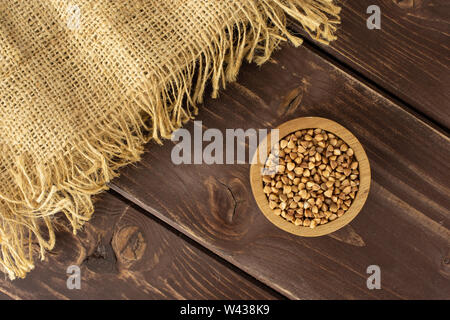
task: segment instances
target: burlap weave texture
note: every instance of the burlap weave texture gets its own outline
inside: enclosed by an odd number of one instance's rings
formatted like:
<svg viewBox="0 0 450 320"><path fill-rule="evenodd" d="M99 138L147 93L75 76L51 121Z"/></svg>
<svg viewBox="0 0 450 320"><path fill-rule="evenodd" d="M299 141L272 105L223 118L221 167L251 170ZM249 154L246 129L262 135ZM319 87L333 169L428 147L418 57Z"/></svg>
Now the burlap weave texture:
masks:
<svg viewBox="0 0 450 320"><path fill-rule="evenodd" d="M106 189L106 183L116 176L118 168L139 159L144 143L152 139L160 142L196 114L206 86L210 81L213 95L229 81L234 81L243 59L260 64L266 61L281 41L288 40L296 46L302 41L286 29L287 17L297 20L317 41L328 42L335 39L334 32L339 19L339 8L330 0L100 0L0 0L0 268L12 278L25 276L34 266L33 256L44 258L45 251L54 247L54 226L57 222L54 214L61 212L76 232L93 214L92 196Z"/></svg>

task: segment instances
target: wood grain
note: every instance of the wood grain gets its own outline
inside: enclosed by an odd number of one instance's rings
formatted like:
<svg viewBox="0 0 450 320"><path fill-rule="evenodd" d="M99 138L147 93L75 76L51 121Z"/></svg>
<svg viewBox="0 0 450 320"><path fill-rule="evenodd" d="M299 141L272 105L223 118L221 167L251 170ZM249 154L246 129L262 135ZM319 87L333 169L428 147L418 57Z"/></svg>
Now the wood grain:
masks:
<svg viewBox="0 0 450 320"><path fill-rule="evenodd" d="M450 56L449 39L450 4L449 0L360 0L356 1L348 0L339 1L342 5L342 23L337 34L339 39L328 46L321 46L321 48L352 68L365 76L443 126L450 128ZM378 5L381 10L381 29L369 30L366 25L366 20L370 15L365 12L370 5ZM303 34L301 27L295 25L294 29Z"/></svg>
<svg viewBox="0 0 450 320"><path fill-rule="evenodd" d="M66 230L61 230L57 235L57 245L46 261L37 263L36 270L30 273L26 279L11 281L0 278L0 298L25 299L271 299L280 297L262 288L258 284L223 264L154 220L149 218L110 194L104 194L97 204L94 218L85 226L85 230L76 237ZM66 284L67 277L66 270L69 265L79 265L81 269L81 290L68 290Z"/></svg>
<svg viewBox="0 0 450 320"><path fill-rule="evenodd" d="M365 152L361 144L353 134L341 125L328 119L317 117L300 117L286 122L277 127L280 139L298 130L315 128L319 128L332 133L346 142L355 152L355 157L358 161L361 182L356 197L348 211L341 217L324 225L320 225L313 229L306 227L299 227L281 217L274 214L268 203L267 196L263 191L263 182L261 173L270 152L273 147L268 141L272 143L278 143L278 141L272 141L270 132L265 140L261 142L255 154L259 156L259 149L266 147L265 157L259 160L254 158L250 170L250 182L253 195L258 206L269 221L283 230L299 236L312 237L321 236L332 233L340 229L352 221L358 214L364 205L369 192L371 179L370 170L370 165Z"/></svg>
<svg viewBox="0 0 450 320"><path fill-rule="evenodd" d="M336 121L351 131L364 146L370 161L372 173L371 191L364 208L350 224L332 235L315 238L296 237L275 227L260 212L251 193L249 179L249 165L174 165L170 160L173 143L167 142L162 146L148 145L142 161L137 166L124 168L121 178L112 182L114 189L120 193L204 246L289 298L413 298L448 299L450 295L450 233L448 229L450 220L449 177L450 139L413 116L402 106L395 104L304 47L297 49L286 47L275 55L271 62L259 68L249 64L243 67L237 83L229 85L218 100L207 99L198 116L205 128L217 128L223 132L228 128L273 128L290 119L302 116L320 116ZM368 265L379 265L382 273L382 290L368 290L366 283ZM194 128L191 122L187 127L192 134Z"/></svg>

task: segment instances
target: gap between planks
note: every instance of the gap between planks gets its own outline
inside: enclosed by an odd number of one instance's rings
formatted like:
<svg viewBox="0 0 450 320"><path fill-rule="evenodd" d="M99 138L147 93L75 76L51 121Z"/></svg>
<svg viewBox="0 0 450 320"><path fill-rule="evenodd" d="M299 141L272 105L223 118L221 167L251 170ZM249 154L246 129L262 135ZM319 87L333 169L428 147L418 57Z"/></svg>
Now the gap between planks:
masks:
<svg viewBox="0 0 450 320"><path fill-rule="evenodd" d="M264 283L257 279L247 272L222 257L209 248L208 248L198 241L192 238L187 234L178 229L175 224L170 223L170 220L164 219L161 215L155 214L145 208L143 204L139 204L139 201L133 201L131 196L121 190L113 184L109 184L110 189L105 192L125 203L141 214L145 216L163 227L170 232L181 238L192 246L201 251L225 267L240 275L259 288L271 294L281 301L290 298L279 291Z"/></svg>
<svg viewBox="0 0 450 320"><path fill-rule="evenodd" d="M394 93L383 87L373 80L372 80L362 73L354 69L349 65L331 54L323 50L323 49L308 38L304 38L303 46L324 60L326 63L334 65L335 67L356 80L365 86L370 90L375 92L386 99L392 101L394 105L399 107L406 112L414 117L428 127L432 128L435 132L448 138L450 138L450 129L437 122L429 116L402 99Z"/></svg>
<svg viewBox="0 0 450 320"><path fill-rule="evenodd" d="M235 260L233 256L229 256L194 234L189 232L189 230L181 228L176 222L137 198L130 194L113 183L110 186L117 196L121 196L141 209L139 212L155 219L164 224L178 234L180 234L200 248L223 263L231 266L265 287L269 288L284 297L299 299L296 295L288 291L274 283L267 283L252 276L250 272L244 268L238 267L239 263ZM400 112L405 112L413 118L420 122L424 127L428 127L440 136L448 140L449 136L447 129L439 125L428 117L411 107L401 99L399 99L394 95L352 68L338 61L330 54L324 51L319 47L305 40L305 49L316 55L327 64L333 66L338 70L345 74L350 78L364 86L371 92L391 102L394 108L398 108Z"/></svg>

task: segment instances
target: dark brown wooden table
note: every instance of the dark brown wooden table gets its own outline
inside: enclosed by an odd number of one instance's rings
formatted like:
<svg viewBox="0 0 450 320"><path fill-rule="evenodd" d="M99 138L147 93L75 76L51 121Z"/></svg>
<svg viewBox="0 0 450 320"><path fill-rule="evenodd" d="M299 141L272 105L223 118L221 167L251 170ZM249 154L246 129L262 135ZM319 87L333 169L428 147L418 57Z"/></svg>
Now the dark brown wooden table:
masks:
<svg viewBox="0 0 450 320"><path fill-rule="evenodd" d="M296 49L286 44L265 66L244 65L237 81L222 91L218 99L207 98L197 118L207 128L227 129L272 128L290 119L302 116L319 116L337 121L355 134L367 151L372 171L372 187L365 207L351 224L330 235L317 238L302 238L286 233L272 225L257 208L250 190L248 164L222 165L175 165L169 160L174 143L167 141L162 147L150 142L140 163L123 169L120 177L111 183L111 190L98 197L95 216L77 238L67 230L59 230L55 248L25 280L0 280L0 298L27 299L45 298L68 299L98 298L163 299L424 299L450 299L450 141L449 137L450 113L450 73L448 25L450 18L450 4L444 0L347 1L343 5L343 23L338 33L339 39L327 48L307 39L302 47ZM366 8L371 4L378 4L383 12L381 30L366 29ZM71 265L79 265L82 276L82 290L68 290L66 268ZM369 265L379 265L381 272L381 290L369 290L366 284ZM185 127L192 133L194 124L188 123Z"/></svg>

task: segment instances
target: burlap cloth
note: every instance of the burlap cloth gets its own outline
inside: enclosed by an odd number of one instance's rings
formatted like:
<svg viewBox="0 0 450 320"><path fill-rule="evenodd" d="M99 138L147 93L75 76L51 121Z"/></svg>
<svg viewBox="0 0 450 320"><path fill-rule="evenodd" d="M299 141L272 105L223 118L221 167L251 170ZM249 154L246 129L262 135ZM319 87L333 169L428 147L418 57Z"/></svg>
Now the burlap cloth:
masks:
<svg viewBox="0 0 450 320"><path fill-rule="evenodd" d="M298 46L302 41L288 32L286 22L288 17L297 20L316 39L326 43L334 39L335 26L339 21L339 8L328 0L93 0L0 0L0 268L12 278L25 276L34 266L33 256L44 258L45 251L52 249L55 243L54 227L58 224L56 213L63 213L75 233L93 214L92 196L107 188L106 183L116 176L118 168L139 159L144 143L152 139L158 142L195 115L208 81L212 84L213 96L229 81L235 80L243 58L260 64L266 61L280 42L287 40Z"/></svg>

